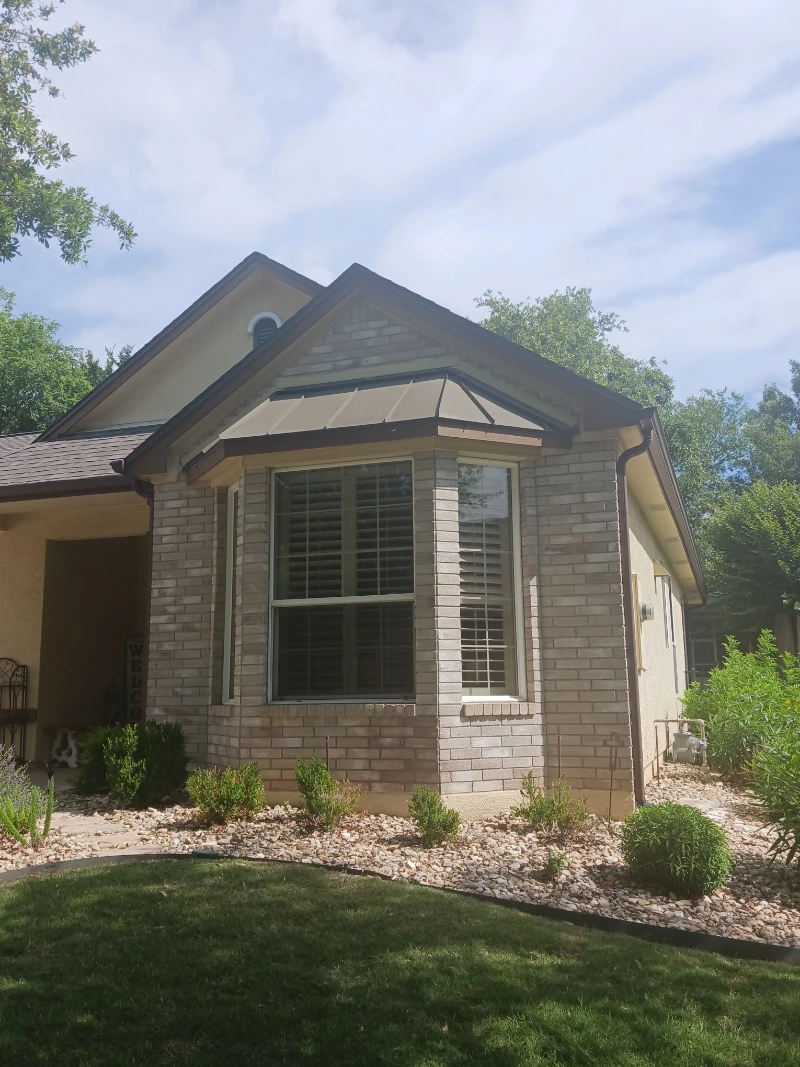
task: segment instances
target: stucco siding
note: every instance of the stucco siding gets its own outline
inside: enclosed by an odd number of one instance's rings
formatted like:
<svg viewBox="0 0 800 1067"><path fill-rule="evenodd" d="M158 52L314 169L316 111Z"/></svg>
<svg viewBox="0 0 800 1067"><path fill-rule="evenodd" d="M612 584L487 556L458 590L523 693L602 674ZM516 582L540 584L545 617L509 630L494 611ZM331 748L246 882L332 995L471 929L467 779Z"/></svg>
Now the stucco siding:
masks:
<svg viewBox="0 0 800 1067"><path fill-rule="evenodd" d="M77 540L111 537L124 537L146 534L149 527L149 512L146 504L133 494L116 494L112 498L76 506L73 500L63 504L53 501L46 507L39 506L25 512L3 513L0 517L0 614L0 656L8 656L29 667L30 678L28 705L38 707L46 550L48 540ZM36 743L34 730L30 738L31 752Z"/></svg>
<svg viewBox="0 0 800 1067"><path fill-rule="evenodd" d="M684 605L679 581L670 573L672 620L666 610L661 576L657 571L669 571L661 548L633 494L629 494L628 509L631 552L631 571L637 577L639 605L653 605L653 620L642 620L640 629L641 655L638 677L640 699L645 780L649 781L655 774L655 720L679 716L682 709L680 697L685 688L685 656ZM659 749L664 750L665 726L661 723ZM666 639L669 625L669 645Z"/></svg>
<svg viewBox="0 0 800 1067"><path fill-rule="evenodd" d="M74 429L79 430L145 425L164 422L244 357L252 347L252 336L246 331L250 322L259 312L272 312L285 322L309 300L307 296L255 271L134 375L89 413Z"/></svg>

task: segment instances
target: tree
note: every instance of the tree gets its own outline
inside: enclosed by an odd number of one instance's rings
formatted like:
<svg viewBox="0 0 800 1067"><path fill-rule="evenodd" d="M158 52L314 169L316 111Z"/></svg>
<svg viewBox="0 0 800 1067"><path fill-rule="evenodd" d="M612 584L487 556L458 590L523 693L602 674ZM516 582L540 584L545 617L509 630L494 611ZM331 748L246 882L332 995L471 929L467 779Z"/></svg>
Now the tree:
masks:
<svg viewBox="0 0 800 1067"><path fill-rule="evenodd" d="M589 288L568 287L563 293L556 291L547 296L514 304L507 296L488 290L474 302L490 312L481 325L595 382L615 390L646 406L655 406L665 411L671 408L674 384L672 379L654 359L640 360L627 356L609 338L614 332L628 332L624 321L613 312L598 312L593 305Z"/></svg>
<svg viewBox="0 0 800 1067"><path fill-rule="evenodd" d="M800 486L787 482L770 485L764 482L757 482L748 488L723 500L704 525L704 534L707 544L707 574L709 587L719 611L745 629L774 628L780 645L786 650L797 652L797 622L800 611Z"/></svg>
<svg viewBox="0 0 800 1067"><path fill-rule="evenodd" d="M79 23L50 34L42 28L56 11L56 4L40 5L33 0L0 0L0 260L10 260L19 254L20 238L32 235L48 248L51 240L57 241L63 258L68 264L83 261L90 245L93 227L106 227L118 235L121 247L129 248L136 236L132 227L107 205L98 205L83 187L69 186L47 175L74 157L70 146L42 128L33 106L36 93L43 92L54 98L60 92L47 75L48 68L62 70L87 61L97 50L96 44L84 36L84 28Z"/></svg>
<svg viewBox="0 0 800 1067"><path fill-rule="evenodd" d="M28 313L14 317L14 296L0 288L0 434L43 430L88 392L113 369L108 358L104 366L89 353L57 340L58 323Z"/></svg>
<svg viewBox="0 0 800 1067"><path fill-rule="evenodd" d="M693 528L699 533L703 522L720 502L745 484L748 453L746 426L749 409L742 395L724 389L716 391L706 390L684 402L676 402L664 418L665 432L681 490Z"/></svg>
<svg viewBox="0 0 800 1067"><path fill-rule="evenodd" d="M757 407L749 412L746 427L749 450L747 469L751 481L762 480L772 484L785 480L800 481L800 375L800 362L790 361L791 384L789 393L782 391L774 384L765 386L761 399Z"/></svg>

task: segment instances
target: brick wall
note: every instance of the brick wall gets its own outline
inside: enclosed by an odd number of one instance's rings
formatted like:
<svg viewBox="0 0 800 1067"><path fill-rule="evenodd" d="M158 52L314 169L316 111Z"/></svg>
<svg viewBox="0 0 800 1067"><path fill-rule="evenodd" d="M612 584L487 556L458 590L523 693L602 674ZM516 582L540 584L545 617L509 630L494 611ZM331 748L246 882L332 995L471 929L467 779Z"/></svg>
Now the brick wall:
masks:
<svg viewBox="0 0 800 1067"><path fill-rule="evenodd" d="M552 780L558 775L558 739L561 735L561 770L573 786L590 793L609 789L609 747L603 744L615 733L620 737L619 767L614 773L614 786L620 793L629 794L633 789L628 687L622 595L621 555L616 484L616 444L612 440L577 442L570 453L544 456L533 466L536 489L536 517L539 541L543 687L548 777Z"/></svg>
<svg viewBox="0 0 800 1067"><path fill-rule="evenodd" d="M219 518L214 489L189 487L179 483L165 483L154 486L152 573L148 673L148 716L178 719L184 724L190 757L203 762L207 756L208 730L208 711L213 699L214 667L219 651L214 624L215 585L213 580L215 553L215 520Z"/></svg>
<svg viewBox="0 0 800 1067"><path fill-rule="evenodd" d="M430 357L438 357L451 351L447 346L426 337L405 323L398 321L388 314L365 303L359 303L351 306L334 328L283 371L284 378L319 373L341 374L345 372L412 361L418 363Z"/></svg>

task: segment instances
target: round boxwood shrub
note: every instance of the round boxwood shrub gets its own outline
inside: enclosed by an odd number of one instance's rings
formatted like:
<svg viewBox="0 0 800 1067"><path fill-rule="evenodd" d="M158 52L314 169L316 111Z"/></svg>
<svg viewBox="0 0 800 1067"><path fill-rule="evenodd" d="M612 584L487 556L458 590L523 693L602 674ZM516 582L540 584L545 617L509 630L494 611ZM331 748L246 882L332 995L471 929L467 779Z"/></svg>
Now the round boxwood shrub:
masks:
<svg viewBox="0 0 800 1067"><path fill-rule="evenodd" d="M725 884L733 862L733 857L723 830L704 814L693 807L671 803L663 803L639 808L626 818L622 831L622 848L624 859L634 876L685 897L701 896Z"/></svg>

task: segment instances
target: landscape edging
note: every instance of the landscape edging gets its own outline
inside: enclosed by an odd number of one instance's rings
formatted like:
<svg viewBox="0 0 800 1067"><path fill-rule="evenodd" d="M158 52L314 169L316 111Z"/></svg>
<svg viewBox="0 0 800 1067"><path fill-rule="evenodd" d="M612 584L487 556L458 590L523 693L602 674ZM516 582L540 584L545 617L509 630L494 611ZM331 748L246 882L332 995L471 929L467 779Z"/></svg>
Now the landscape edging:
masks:
<svg viewBox="0 0 800 1067"><path fill-rule="evenodd" d="M735 958L777 962L800 967L800 949L712 934L635 922L586 912L567 910L553 906L506 899L445 887L428 886L423 883L408 883L462 897L467 896L480 901L552 920L611 933L622 933L643 940L680 947L697 949ZM90 867L143 861L200 859L272 863L306 867L311 866L339 873L378 878L387 881L399 881L387 874L345 864L305 863L283 859L257 859L250 857L226 856L213 850L197 850L187 853L142 853L88 857L38 864L0 873L0 886L33 877Z"/></svg>

